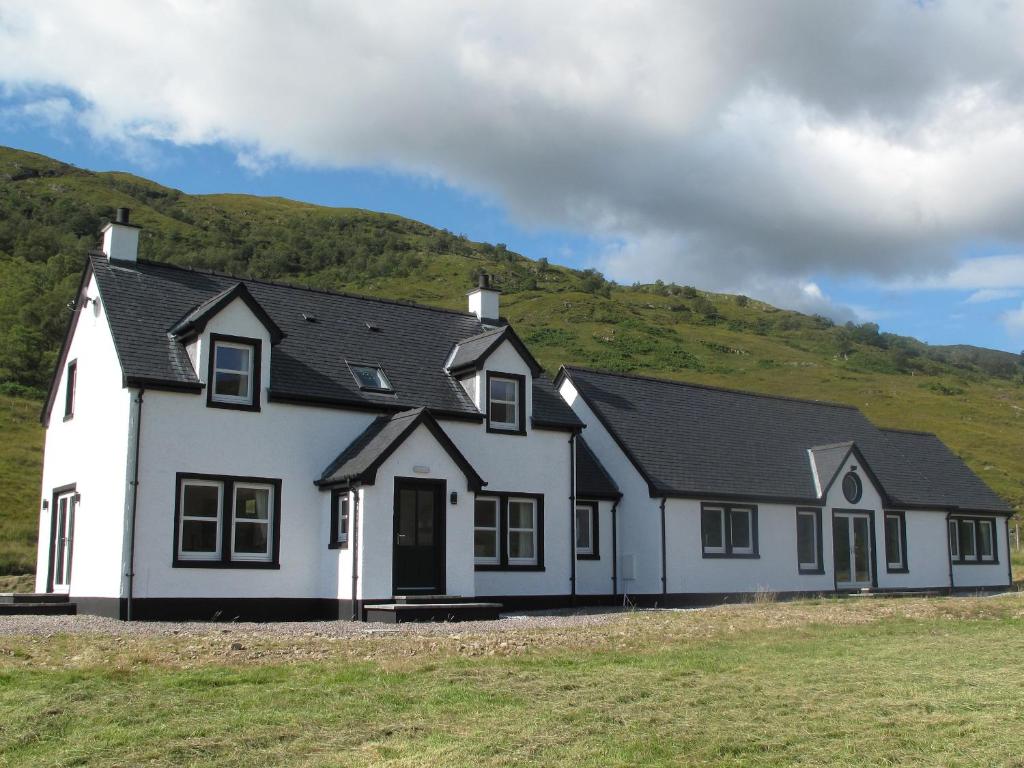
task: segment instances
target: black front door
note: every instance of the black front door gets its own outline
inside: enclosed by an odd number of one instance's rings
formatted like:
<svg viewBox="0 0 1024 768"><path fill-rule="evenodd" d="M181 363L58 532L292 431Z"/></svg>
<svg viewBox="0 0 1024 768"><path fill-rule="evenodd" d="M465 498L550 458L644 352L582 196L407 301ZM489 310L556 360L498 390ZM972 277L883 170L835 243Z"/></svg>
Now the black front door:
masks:
<svg viewBox="0 0 1024 768"><path fill-rule="evenodd" d="M443 594L445 589L444 552L444 503L445 481L395 479L394 552L394 594Z"/></svg>

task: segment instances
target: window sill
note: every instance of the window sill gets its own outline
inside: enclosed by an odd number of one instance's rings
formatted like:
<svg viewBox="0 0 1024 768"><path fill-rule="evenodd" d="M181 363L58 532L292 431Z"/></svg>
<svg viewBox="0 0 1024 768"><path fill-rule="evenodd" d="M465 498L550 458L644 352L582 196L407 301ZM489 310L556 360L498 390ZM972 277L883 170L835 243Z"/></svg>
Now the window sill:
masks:
<svg viewBox="0 0 1024 768"><path fill-rule="evenodd" d="M255 412L259 412L261 408L259 403L239 403L223 402L217 401L211 398L207 401L207 406L211 408Z"/></svg>
<svg viewBox="0 0 1024 768"><path fill-rule="evenodd" d="M890 574L909 574L909 569L905 567L889 567L887 564L886 568L886 572Z"/></svg>
<svg viewBox="0 0 1024 768"><path fill-rule="evenodd" d="M824 575L825 571L824 568L808 569L802 568L798 568L798 575Z"/></svg>
<svg viewBox="0 0 1024 768"><path fill-rule="evenodd" d="M335 549L348 549L348 542L332 542L328 544L328 549L334 550Z"/></svg>
<svg viewBox="0 0 1024 768"><path fill-rule="evenodd" d="M175 568L195 568L218 569L245 569L276 570L280 570L280 564L275 562L245 561L226 561L204 560L183 560L175 559L171 566Z"/></svg>
<svg viewBox="0 0 1024 768"><path fill-rule="evenodd" d="M704 559L759 559L760 557L759 553L744 554L726 553L703 553L702 555Z"/></svg>
<svg viewBox="0 0 1024 768"><path fill-rule="evenodd" d="M538 572L546 570L543 565L513 565L491 564L474 564L475 571L481 572L500 571L506 572L510 571L529 572Z"/></svg>
<svg viewBox="0 0 1024 768"><path fill-rule="evenodd" d="M493 427L488 423L486 430L488 433L515 436L526 436L527 432L525 429L509 429Z"/></svg>
<svg viewBox="0 0 1024 768"><path fill-rule="evenodd" d="M74 414L72 413L73 414L68 414L63 417L63 422L67 422L73 420Z"/></svg>
<svg viewBox="0 0 1024 768"><path fill-rule="evenodd" d="M599 553L595 553L591 554L576 554L576 559L579 561L596 561L601 559L601 558Z"/></svg>
<svg viewBox="0 0 1024 768"><path fill-rule="evenodd" d="M975 560L953 559L952 562L953 565L999 565L999 560Z"/></svg>

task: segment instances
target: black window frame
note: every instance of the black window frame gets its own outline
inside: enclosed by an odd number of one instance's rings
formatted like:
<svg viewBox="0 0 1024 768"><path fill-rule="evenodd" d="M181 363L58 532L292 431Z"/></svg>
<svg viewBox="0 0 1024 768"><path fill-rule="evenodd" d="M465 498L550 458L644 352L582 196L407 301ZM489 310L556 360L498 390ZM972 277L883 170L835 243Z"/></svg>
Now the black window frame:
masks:
<svg viewBox="0 0 1024 768"><path fill-rule="evenodd" d="M906 515L904 511L886 510L883 513L883 530L884 552L887 573L900 574L909 574L909 566L907 556L907 540ZM890 517L899 521L899 541L901 565L896 567L892 567L889 549L889 537L887 527Z"/></svg>
<svg viewBox="0 0 1024 768"><path fill-rule="evenodd" d="M958 535L957 542L957 555L953 556L951 534L949 534L951 544L949 548L950 560L954 565L996 565L1000 564L998 538L998 531L995 517L988 516L955 515L949 517L949 524L955 523ZM962 549L959 545L959 534L961 525L966 522L973 523L974 533L975 556L971 558L964 558ZM981 550L981 522L986 522L991 526L992 536L992 559L982 559Z"/></svg>
<svg viewBox="0 0 1024 768"><path fill-rule="evenodd" d="M858 504L863 497L864 489L864 485L863 481L860 477L853 469L843 475L841 482L841 491L845 500L850 504ZM847 479L852 479L856 485L856 493L854 498L847 494L846 483Z"/></svg>
<svg viewBox="0 0 1024 768"><path fill-rule="evenodd" d="M477 498L484 499L498 499L498 563L474 563L474 569L479 572L494 571L519 571L523 572L544 571L544 494L521 492L488 492L475 494L474 505ZM536 514L536 529L535 533L536 563L526 564L510 563L508 556L508 502L515 499L530 499L535 502Z"/></svg>
<svg viewBox="0 0 1024 768"><path fill-rule="evenodd" d="M223 334L211 333L209 337L210 350L208 356L207 381L207 407L253 412L261 411L262 387L261 383L262 349L262 343L261 339ZM215 364L217 344L222 342L250 347L253 360L250 387L250 403L227 402L216 400L215 387L216 383L215 370Z"/></svg>
<svg viewBox="0 0 1024 768"><path fill-rule="evenodd" d="M702 502L700 512L700 542L702 557L706 559L756 559L760 558L759 549L758 520L758 504L746 504L715 502ZM751 552L733 552L732 527L728 521L733 511L749 510L750 514L751 536ZM723 541L723 552L707 552L705 545L704 527L705 511L712 510L722 510L721 518L723 525L722 535Z"/></svg>
<svg viewBox="0 0 1024 768"><path fill-rule="evenodd" d="M599 521L600 517L598 501L584 500L577 500L574 505L574 551L577 560L600 560L600 552ZM575 537L577 529L577 524L575 518L576 510L584 506L590 510L591 528L591 552L587 553L583 553L579 552L576 544Z"/></svg>
<svg viewBox="0 0 1024 768"><path fill-rule="evenodd" d="M526 379L525 375L488 370L486 374L485 389L485 405L486 427L487 432L491 433L509 435L526 435L525 417L526 413ZM497 427L492 425L491 416L491 379L511 380L515 383L517 391L517 424L516 428Z"/></svg>
<svg viewBox="0 0 1024 768"><path fill-rule="evenodd" d="M796 526L796 545L798 573L802 575L823 575L825 572L822 525L822 509L817 507L797 507L795 520ZM799 547L799 534L800 516L809 514L814 515L815 524L815 540L814 544L816 553L817 566L813 568L805 568L801 562Z"/></svg>
<svg viewBox="0 0 1024 768"><path fill-rule="evenodd" d="M179 472L175 474L172 568L214 568L275 570L280 568L281 519L282 511L282 480L278 478L255 477L186 472ZM219 520L221 526L220 559L183 559L179 554L180 523L182 512L183 481L194 480L221 483L223 487ZM234 514L234 484L271 485L274 490L270 525L271 539L271 557L269 561L231 559L231 548L232 522Z"/></svg>
<svg viewBox="0 0 1024 768"><path fill-rule="evenodd" d="M78 365L77 358L67 363L66 367L65 410L63 420L68 421L72 419L74 415L75 407L77 384L77 369Z"/></svg>
<svg viewBox="0 0 1024 768"><path fill-rule="evenodd" d="M330 520L329 549L348 549L352 533L351 529L353 500L351 492L347 489L334 489L331 494L331 511ZM344 541L338 538L338 526L340 515L339 503L344 499L348 505L346 536Z"/></svg>
<svg viewBox="0 0 1024 768"><path fill-rule="evenodd" d="M365 392L383 394L393 394L395 390L390 378L382 365L378 363L369 363L345 360L346 364L360 391ZM359 377L356 373L356 369L361 369L374 370L379 372L382 379L389 385L385 387L373 387L363 384Z"/></svg>

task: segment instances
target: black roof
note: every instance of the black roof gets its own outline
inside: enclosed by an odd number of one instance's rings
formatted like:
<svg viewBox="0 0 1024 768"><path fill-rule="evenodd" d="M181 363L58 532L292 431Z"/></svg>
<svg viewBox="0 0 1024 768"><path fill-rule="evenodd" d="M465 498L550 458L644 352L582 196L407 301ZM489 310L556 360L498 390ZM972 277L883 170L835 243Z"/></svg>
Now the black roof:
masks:
<svg viewBox="0 0 1024 768"><path fill-rule="evenodd" d="M811 463L811 450L852 442L892 505L1010 513L1010 507L978 478L934 436L917 433L895 433L877 428L854 406L766 395L638 376L600 372L576 367L564 367L558 376L568 376L577 390L646 480L652 496L792 501L810 503L818 499ZM828 457L822 455L826 465L835 464Z"/></svg>
<svg viewBox="0 0 1024 768"><path fill-rule="evenodd" d="M503 342L508 341L513 345L530 368L533 375L538 375L542 368L509 325L502 325L488 330L476 336L460 341L452 353L448 368L455 376L468 371L480 369L486 360Z"/></svg>
<svg viewBox="0 0 1024 768"><path fill-rule="evenodd" d="M485 326L472 314L414 304L285 285L148 262L109 261L103 254L92 254L88 268L94 273L109 320L125 384L199 391L201 386L183 345L172 333L190 330L206 320L210 307L219 306L227 295L252 299L261 311L256 313L278 341L271 352L270 400L393 411L426 406L437 416L483 418L476 407L444 365L456 344L486 331ZM546 375L535 376L533 426L575 430L583 425L558 395ZM349 369L349 363L382 366L394 390L393 394L362 391Z"/></svg>
<svg viewBox="0 0 1024 768"><path fill-rule="evenodd" d="M577 438L576 465L576 485L575 494L577 499L589 499L618 500L622 495L613 479L607 472L601 463L581 436Z"/></svg>
<svg viewBox="0 0 1024 768"><path fill-rule="evenodd" d="M472 466L426 409L418 408L391 415L378 417L350 444L339 455L322 473L316 484L322 487L348 485L357 482L374 484L378 469L384 462L418 426L423 425L429 429L435 438L464 473L472 490L478 491L486 484Z"/></svg>

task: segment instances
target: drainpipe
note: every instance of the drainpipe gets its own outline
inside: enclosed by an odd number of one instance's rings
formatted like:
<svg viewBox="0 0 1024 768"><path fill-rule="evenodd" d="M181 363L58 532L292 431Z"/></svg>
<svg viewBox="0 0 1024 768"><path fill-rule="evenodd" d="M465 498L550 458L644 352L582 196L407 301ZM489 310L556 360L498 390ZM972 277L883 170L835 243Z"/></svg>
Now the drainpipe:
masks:
<svg viewBox="0 0 1024 768"><path fill-rule="evenodd" d="M144 388L140 388L133 402L135 413L135 431L131 439L134 441L134 453L131 486L131 494L129 514L129 539L128 546L129 550L128 573L128 583L126 607L126 621L133 621L133 609L135 546L135 538L137 514L137 498L138 494L140 449Z"/></svg>
<svg viewBox="0 0 1024 768"><path fill-rule="evenodd" d="M570 452L570 543L570 576L571 602L575 605L576 597L576 552L575 537L576 533L575 522L576 487L576 443L577 433L573 432L569 440Z"/></svg>
<svg viewBox="0 0 1024 768"><path fill-rule="evenodd" d="M1009 516L1004 519L1005 524L1006 558L1007 564L1008 582L1008 586L1012 588L1013 584L1012 565L1011 559L1010 544L1009 521ZM997 542L994 542L994 546L997 546Z"/></svg>
<svg viewBox="0 0 1024 768"><path fill-rule="evenodd" d="M952 596L954 588L954 569L952 557L950 530L950 524L951 513L947 511L946 518L947 550L947 557L949 564L949 592Z"/></svg>
<svg viewBox="0 0 1024 768"><path fill-rule="evenodd" d="M662 594L663 600L667 599L667 562L666 539L666 506L667 498L663 498L660 505L661 548L661 557L662 573L661 577L662 587Z"/></svg>
<svg viewBox="0 0 1024 768"><path fill-rule="evenodd" d="M618 590L617 587L617 559L618 555L617 542L617 509L620 501L616 499L613 504L611 511L612 545L612 575L611 577L613 589L613 604L617 603Z"/></svg>
<svg viewBox="0 0 1024 768"><path fill-rule="evenodd" d="M351 542L350 548L352 560L352 587L351 600L352 608L351 619L356 622L360 617L357 595L358 575L359 509L359 487L358 483L351 491L353 496L353 506L350 536Z"/></svg>

